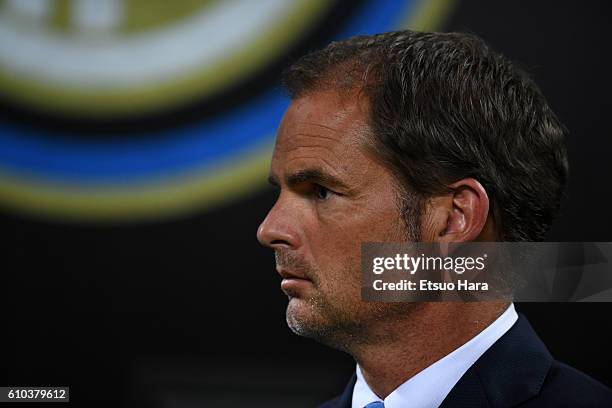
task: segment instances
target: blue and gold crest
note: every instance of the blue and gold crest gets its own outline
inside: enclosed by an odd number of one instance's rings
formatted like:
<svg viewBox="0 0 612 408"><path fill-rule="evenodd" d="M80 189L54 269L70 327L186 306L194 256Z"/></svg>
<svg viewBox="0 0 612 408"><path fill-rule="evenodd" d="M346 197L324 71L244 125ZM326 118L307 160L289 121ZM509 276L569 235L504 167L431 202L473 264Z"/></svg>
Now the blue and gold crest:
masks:
<svg viewBox="0 0 612 408"><path fill-rule="evenodd" d="M334 39L407 27L418 29L434 29L450 9L451 1L386 0L357 2L312 0L237 0L227 1L195 0L172 2L159 0L4 0L0 5L0 206L35 216L84 221L147 219L196 211L240 196L261 186L267 171L275 130L289 102L275 84L281 68L314 44L323 45Z"/></svg>

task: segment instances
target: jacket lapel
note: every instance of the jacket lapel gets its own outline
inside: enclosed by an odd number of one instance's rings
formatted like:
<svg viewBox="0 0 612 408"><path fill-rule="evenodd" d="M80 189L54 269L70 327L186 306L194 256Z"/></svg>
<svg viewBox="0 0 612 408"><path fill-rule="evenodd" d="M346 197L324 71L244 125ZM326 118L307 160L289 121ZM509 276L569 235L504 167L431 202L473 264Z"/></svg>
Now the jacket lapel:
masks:
<svg viewBox="0 0 612 408"><path fill-rule="evenodd" d="M505 407L517 405L539 393L545 378L553 362L553 358L523 315L519 315L519 319L512 328L478 359L476 363L469 369L451 391L442 404L443 408L452 408L480 406L485 407Z"/></svg>
<svg viewBox="0 0 612 408"><path fill-rule="evenodd" d="M519 314L519 318L512 328L487 350L463 376L443 401L440 408L485 407L496 408L514 406L538 394L553 362L553 358L523 315ZM348 384L340 396L324 404L320 408L351 408L353 388L356 382L356 376L354 373Z"/></svg>

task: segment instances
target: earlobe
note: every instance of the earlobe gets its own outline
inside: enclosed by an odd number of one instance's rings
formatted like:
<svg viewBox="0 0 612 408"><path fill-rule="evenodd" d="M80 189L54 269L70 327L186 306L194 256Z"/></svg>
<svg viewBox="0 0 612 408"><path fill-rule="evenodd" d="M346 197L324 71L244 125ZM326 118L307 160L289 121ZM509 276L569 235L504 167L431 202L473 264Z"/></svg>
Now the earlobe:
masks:
<svg viewBox="0 0 612 408"><path fill-rule="evenodd" d="M472 178L467 178L458 181L449 186L453 191L448 195L452 196L451 203L451 208L449 208L446 230L439 240L441 242L464 242L477 240L481 234L486 224L489 211L489 201L488 196L483 186L476 180Z"/></svg>

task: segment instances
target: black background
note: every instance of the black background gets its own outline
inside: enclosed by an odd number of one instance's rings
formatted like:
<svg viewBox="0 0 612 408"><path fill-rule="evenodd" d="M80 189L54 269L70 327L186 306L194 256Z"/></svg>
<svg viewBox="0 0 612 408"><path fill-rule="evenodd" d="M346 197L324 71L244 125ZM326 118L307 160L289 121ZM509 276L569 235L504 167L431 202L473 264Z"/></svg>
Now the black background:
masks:
<svg viewBox="0 0 612 408"><path fill-rule="evenodd" d="M213 401L260 401L273 399L280 406L298 406L290 401L302 401L308 407L339 392L355 367L350 357L291 334L284 321L286 299L279 289L272 253L256 244L255 230L275 200L275 191L265 190L223 207L180 218L147 224L117 225L77 225L26 218L5 211L0 219L0 229L6 240L2 247L3 349L1 367L3 385L70 385L73 406L205 406ZM572 180L562 216L551 232L549 241L612 241L609 180L611 173L610 96L610 7L607 2L501 1L473 0L458 3L443 29L475 32L529 71L570 131L568 142ZM611 304L518 304L555 357L582 370L608 385L612 385L612 358L609 351Z"/></svg>

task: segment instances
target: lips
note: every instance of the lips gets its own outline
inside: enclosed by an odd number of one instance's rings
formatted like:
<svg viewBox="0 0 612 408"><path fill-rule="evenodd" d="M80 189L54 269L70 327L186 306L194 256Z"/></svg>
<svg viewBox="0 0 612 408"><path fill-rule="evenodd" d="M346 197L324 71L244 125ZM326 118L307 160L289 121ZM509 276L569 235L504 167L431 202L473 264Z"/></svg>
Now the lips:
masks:
<svg viewBox="0 0 612 408"><path fill-rule="evenodd" d="M286 269L282 267L277 266L277 271L282 278L285 279L298 279L311 281L306 276L297 272L293 271L289 271Z"/></svg>
<svg viewBox="0 0 612 408"><path fill-rule="evenodd" d="M281 277L283 278L280 285L281 289L289 298L300 297L306 293L304 292L310 289L308 288L312 288L313 282L304 275L294 271L289 271L282 267L277 266L277 270Z"/></svg>

